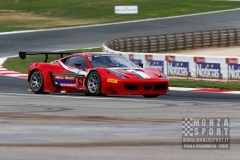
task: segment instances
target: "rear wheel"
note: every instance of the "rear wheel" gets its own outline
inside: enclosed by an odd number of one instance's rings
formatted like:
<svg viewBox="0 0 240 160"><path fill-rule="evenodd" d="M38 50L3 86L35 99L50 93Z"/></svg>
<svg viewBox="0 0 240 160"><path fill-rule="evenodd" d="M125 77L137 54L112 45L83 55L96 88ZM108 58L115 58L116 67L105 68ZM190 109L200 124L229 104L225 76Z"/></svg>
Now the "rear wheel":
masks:
<svg viewBox="0 0 240 160"><path fill-rule="evenodd" d="M29 80L31 90L36 94L42 94L43 92L43 77L40 71L36 70L35 72L34 70L30 77L30 82Z"/></svg>
<svg viewBox="0 0 240 160"><path fill-rule="evenodd" d="M100 74L99 76L98 72L94 71L90 73L87 79L87 83L88 95L101 95L101 83Z"/></svg>
<svg viewBox="0 0 240 160"><path fill-rule="evenodd" d="M158 97L160 95L142 95L146 98L151 98Z"/></svg>

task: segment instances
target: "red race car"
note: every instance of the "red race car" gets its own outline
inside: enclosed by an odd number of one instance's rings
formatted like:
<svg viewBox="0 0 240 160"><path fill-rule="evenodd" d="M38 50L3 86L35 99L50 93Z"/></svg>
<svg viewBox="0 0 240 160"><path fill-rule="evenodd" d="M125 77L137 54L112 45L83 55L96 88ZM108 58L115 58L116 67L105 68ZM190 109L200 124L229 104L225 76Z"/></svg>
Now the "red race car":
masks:
<svg viewBox="0 0 240 160"><path fill-rule="evenodd" d="M39 62L30 64L28 74L28 80L31 89L35 94L57 92L80 93L84 93L88 95L142 95L145 97L156 97L167 93L168 89L168 84L169 82L167 76L160 70L156 68L143 68L142 63L138 66L124 57L116 54L102 53L95 53L91 52L83 53L45 52L19 52L19 57L24 60L28 54L29 55L45 54L46 58L44 62ZM61 58L47 64L48 55L50 54L60 54ZM70 54L69 56L63 57L63 54Z"/></svg>

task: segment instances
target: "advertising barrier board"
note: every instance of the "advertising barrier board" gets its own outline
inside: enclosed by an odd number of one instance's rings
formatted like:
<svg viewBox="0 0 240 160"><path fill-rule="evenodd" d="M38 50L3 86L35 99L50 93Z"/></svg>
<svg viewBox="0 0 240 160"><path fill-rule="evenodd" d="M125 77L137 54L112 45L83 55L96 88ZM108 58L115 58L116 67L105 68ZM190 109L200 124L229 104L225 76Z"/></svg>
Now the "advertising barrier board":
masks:
<svg viewBox="0 0 240 160"><path fill-rule="evenodd" d="M118 14L137 14L138 12L138 6L115 6L115 13Z"/></svg>
<svg viewBox="0 0 240 160"><path fill-rule="evenodd" d="M240 58L236 57L216 56L189 55L177 54L143 53L138 53L114 51L103 45L103 51L109 53L114 53L119 54L129 59L136 64L143 63L143 67L153 67L158 68L164 72L167 76L172 77L172 76L177 77L187 77L203 79L207 79L230 80L240 80Z"/></svg>

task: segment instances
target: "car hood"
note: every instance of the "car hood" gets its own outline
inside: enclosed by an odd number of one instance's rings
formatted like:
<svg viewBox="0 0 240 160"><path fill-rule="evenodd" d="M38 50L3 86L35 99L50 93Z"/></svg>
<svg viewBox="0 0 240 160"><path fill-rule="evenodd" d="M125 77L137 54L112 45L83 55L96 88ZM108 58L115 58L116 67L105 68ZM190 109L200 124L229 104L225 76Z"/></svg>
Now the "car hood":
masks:
<svg viewBox="0 0 240 160"><path fill-rule="evenodd" d="M109 70L113 72L115 72L119 74L121 74L128 78L138 78L142 79L145 78L143 79L159 78L160 73L159 73L156 68L154 73L152 70L149 70L145 68L125 68L127 69L123 68L106 68Z"/></svg>

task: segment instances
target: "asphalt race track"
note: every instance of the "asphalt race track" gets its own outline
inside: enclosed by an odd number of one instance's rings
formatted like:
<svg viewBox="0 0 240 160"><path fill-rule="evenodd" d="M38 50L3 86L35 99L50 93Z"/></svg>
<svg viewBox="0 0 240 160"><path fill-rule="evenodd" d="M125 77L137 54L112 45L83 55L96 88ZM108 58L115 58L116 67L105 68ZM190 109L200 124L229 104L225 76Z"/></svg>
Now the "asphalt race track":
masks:
<svg viewBox="0 0 240 160"><path fill-rule="evenodd" d="M137 159L141 160L150 159L235 159L239 157L240 130L239 105L240 100L238 95L231 94L203 93L198 93L175 91L171 91L166 95L151 99L145 98L141 96L117 96L95 97L86 96L82 94L60 94L36 95L28 91L28 84L26 79L22 79L0 76L0 160L16 160L41 160L49 159L53 160L78 159L98 159L102 160L111 159ZM190 31L231 28L238 28L240 23L239 10L225 12L199 15L167 19L163 19L130 23L88 27L82 27L69 29L0 35L0 57L12 55L16 55L19 50L46 50L50 51L66 49L71 49L101 46L104 41L120 37ZM218 150L181 150L181 119L185 117L226 117L231 119L231 149L222 151Z"/></svg>
<svg viewBox="0 0 240 160"><path fill-rule="evenodd" d="M124 37L137 36L152 35L170 33L176 33L214 29L238 28L240 24L240 18L239 16L240 10L236 10L234 11L223 12L217 13L207 14L192 16L188 16L176 18L171 18L147 21L142 21L133 23L129 23L109 25L105 25L90 27L81 27L70 29L56 30L33 32L28 33L8 34L0 34L0 56L3 57L3 56L16 55L19 51L23 50L40 51L53 51L57 50L74 49L93 47L98 47L102 45L106 41L112 39Z"/></svg>

